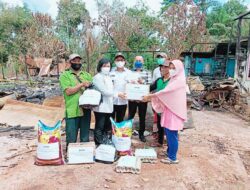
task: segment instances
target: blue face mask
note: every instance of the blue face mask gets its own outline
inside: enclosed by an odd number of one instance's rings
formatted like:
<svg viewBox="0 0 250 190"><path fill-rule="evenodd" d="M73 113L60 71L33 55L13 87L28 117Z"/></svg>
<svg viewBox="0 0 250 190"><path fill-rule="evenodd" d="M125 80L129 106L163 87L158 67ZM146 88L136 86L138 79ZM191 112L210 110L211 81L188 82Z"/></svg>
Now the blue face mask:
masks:
<svg viewBox="0 0 250 190"><path fill-rule="evenodd" d="M143 66L142 62L138 61L137 60L134 64L135 69L141 69Z"/></svg>

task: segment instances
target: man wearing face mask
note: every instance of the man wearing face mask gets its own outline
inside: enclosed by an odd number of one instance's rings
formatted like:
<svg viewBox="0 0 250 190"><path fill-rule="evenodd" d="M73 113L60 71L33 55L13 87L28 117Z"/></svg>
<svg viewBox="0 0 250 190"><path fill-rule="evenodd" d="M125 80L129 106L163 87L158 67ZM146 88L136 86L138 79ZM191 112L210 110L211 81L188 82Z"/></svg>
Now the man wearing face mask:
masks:
<svg viewBox="0 0 250 190"><path fill-rule="evenodd" d="M114 85L114 110L112 115L113 119L117 122L120 122L124 120L124 118L126 111L128 101L126 100L125 89L126 85L128 82L128 76L131 71L125 67L126 62L125 58L123 54L119 52L115 56L114 62L116 66L116 67L113 68L110 74L111 77Z"/></svg>
<svg viewBox="0 0 250 190"><path fill-rule="evenodd" d="M91 116L91 111L88 109L83 109L79 107L79 98L85 89L90 86L92 80L92 76L88 73L82 70L82 65L81 60L82 58L77 54L71 54L69 57L69 62L71 67L69 69L62 73L59 80L61 88L63 92L65 103L65 110L66 132L66 141L67 147L69 143L76 143L79 129L80 129L80 142L89 142L89 132Z"/></svg>
<svg viewBox="0 0 250 190"><path fill-rule="evenodd" d="M142 142L146 142L146 139L144 135L145 127L145 123L147 108L147 102L139 101L134 101L130 100L128 104L129 106L129 114L128 119L133 119L137 111L137 107L138 107L139 123L139 138ZM151 82L151 73L144 69L143 66L144 64L144 60L142 56L137 56L135 57L134 66L134 70L138 75L139 77L137 82L136 80L136 83L143 84L150 84Z"/></svg>
<svg viewBox="0 0 250 190"><path fill-rule="evenodd" d="M166 53L161 52L157 54L156 57L156 62L157 66L153 71L153 75L152 80L153 84L158 78L162 77L161 71L160 70L160 66L164 64L165 60L167 60L168 59ZM158 123L157 119L157 115L153 109L154 115L154 123ZM158 138L157 134L156 136L153 137Z"/></svg>
<svg viewBox="0 0 250 190"><path fill-rule="evenodd" d="M170 79L169 67L170 61L168 60L164 60L166 61L162 64L159 64L160 69L161 73L162 76L155 80L150 86L150 92L157 92L165 88L168 84ZM157 113L156 115L157 119L157 129L158 127L157 138L158 136L157 142L151 144L151 146L156 147L161 147L163 146L164 136L164 129L161 125L161 113Z"/></svg>
<svg viewBox="0 0 250 190"><path fill-rule="evenodd" d="M158 78L162 77L160 69L160 65L162 65L165 61L166 60L168 59L166 54L162 52L160 54L159 52L156 56L156 62L158 66L158 67L155 68L153 72L153 74L152 81L155 82Z"/></svg>

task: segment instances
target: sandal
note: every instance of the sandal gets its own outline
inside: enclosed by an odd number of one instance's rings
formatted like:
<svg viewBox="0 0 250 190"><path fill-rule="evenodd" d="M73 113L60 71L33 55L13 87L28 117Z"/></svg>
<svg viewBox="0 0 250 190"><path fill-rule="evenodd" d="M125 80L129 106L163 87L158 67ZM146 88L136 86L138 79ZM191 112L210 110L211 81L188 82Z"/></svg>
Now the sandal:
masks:
<svg viewBox="0 0 250 190"><path fill-rule="evenodd" d="M168 158L162 159L161 158L161 162L165 164L178 164L179 162L179 160L171 160L171 159L167 157Z"/></svg>

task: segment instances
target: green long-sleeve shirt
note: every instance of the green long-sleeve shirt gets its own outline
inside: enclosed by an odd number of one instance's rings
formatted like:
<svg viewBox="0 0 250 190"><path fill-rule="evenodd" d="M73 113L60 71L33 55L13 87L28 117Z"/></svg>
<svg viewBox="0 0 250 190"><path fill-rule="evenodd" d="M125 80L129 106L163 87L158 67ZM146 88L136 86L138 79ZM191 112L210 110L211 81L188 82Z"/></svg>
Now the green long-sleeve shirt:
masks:
<svg viewBox="0 0 250 190"><path fill-rule="evenodd" d="M74 87L78 84L80 83L77 79L74 72L70 69L65 71L61 74L59 81L60 81L60 85L63 92L65 103L65 114L67 118L72 118L76 117L83 116L83 112L81 108L79 106L79 98L82 92L83 91L79 91L71 95L66 95L65 91L67 88ZM92 82L92 77L89 73L82 71L81 71L76 75L78 75L82 82L87 82L85 81Z"/></svg>

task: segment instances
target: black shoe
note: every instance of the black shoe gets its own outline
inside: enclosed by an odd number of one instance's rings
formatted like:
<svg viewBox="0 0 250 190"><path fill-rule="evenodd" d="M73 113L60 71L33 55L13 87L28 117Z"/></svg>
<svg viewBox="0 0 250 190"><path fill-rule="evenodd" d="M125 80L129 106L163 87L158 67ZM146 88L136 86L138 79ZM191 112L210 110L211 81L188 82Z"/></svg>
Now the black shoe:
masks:
<svg viewBox="0 0 250 190"><path fill-rule="evenodd" d="M139 136L140 140L145 143L146 141L146 139L144 135L140 135L142 136Z"/></svg>

